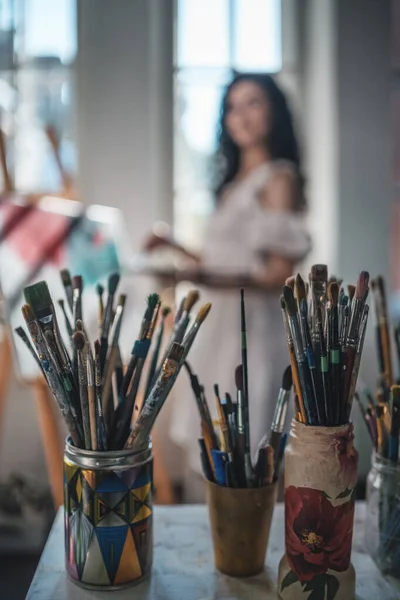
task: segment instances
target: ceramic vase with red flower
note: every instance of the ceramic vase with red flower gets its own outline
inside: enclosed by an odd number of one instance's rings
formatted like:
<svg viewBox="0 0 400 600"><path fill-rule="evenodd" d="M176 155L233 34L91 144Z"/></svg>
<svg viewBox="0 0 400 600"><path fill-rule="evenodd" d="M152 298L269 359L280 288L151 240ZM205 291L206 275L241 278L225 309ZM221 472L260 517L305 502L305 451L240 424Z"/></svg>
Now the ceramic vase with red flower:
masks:
<svg viewBox="0 0 400 600"><path fill-rule="evenodd" d="M355 600L355 572L350 560L351 554L354 514L354 496L357 479L358 454L354 447L353 424L334 427L308 426L293 420L285 455L285 554L279 565L278 586L279 597L283 600Z"/></svg>

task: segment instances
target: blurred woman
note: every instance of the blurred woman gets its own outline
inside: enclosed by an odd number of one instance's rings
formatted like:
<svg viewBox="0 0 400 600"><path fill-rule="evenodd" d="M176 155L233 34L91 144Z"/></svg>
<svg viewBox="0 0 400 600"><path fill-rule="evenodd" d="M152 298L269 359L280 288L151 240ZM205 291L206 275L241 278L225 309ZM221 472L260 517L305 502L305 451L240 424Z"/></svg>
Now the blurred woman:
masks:
<svg viewBox="0 0 400 600"><path fill-rule="evenodd" d="M192 281L208 287L202 295L202 300L212 302L212 309L190 353L189 361L205 388L209 406L214 411L213 384L218 383L221 395L228 392L236 399L234 376L235 367L241 362L240 347L240 287L245 287L249 376L250 432L252 453L270 426L283 372L289 362L281 317L279 295L286 278L292 274L296 262L303 259L311 248L310 240L302 221L302 212L305 206L299 152L290 112L284 94L269 75L245 74L235 78L226 90L222 106L218 158L223 168L217 189L215 210L210 219L201 256L195 257L170 239L152 237L147 248L164 245L173 246L196 260L197 267L191 277ZM183 372L176 383L171 432L173 440L184 449L184 496L186 501L202 501L204 493L199 456L200 423L188 380Z"/></svg>

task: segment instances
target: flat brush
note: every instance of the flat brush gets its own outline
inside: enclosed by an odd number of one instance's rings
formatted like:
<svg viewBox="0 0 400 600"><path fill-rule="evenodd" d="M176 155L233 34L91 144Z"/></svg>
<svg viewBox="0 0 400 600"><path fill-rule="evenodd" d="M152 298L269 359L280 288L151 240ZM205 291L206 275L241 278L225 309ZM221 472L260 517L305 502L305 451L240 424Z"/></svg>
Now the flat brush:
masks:
<svg viewBox="0 0 400 600"><path fill-rule="evenodd" d="M25 331L22 327L17 327L15 330L16 334L20 337L30 352L32 356L42 372L44 372L42 364L39 358L28 337Z"/></svg>
<svg viewBox="0 0 400 600"><path fill-rule="evenodd" d="M182 364L183 352L184 349L182 345L175 343L168 357L163 365L161 373L148 397L145 402L141 412L125 444L124 448L130 448L134 447L139 449L148 443L148 438L150 434L156 418L168 395L179 373Z"/></svg>
<svg viewBox="0 0 400 600"><path fill-rule="evenodd" d="M289 325L293 341L299 373L299 376L303 399L307 415L307 422L311 425L318 425L318 414L313 392L310 374L306 358L303 352L301 333L297 315L297 308L293 293L290 287L284 285L283 293L288 316Z"/></svg>
<svg viewBox="0 0 400 600"><path fill-rule="evenodd" d="M108 349L108 339L113 317L113 306L115 293L120 280L120 276L119 273L114 273L109 276L108 281L108 294L106 306L104 312L101 330L100 342L101 346L100 361L101 372L104 373L105 365Z"/></svg>
<svg viewBox="0 0 400 600"><path fill-rule="evenodd" d="M91 428L89 408L87 374L85 346L86 342L83 332L78 331L73 334L73 343L77 350L78 364L79 387L79 391L82 415L85 447L86 450L91 450Z"/></svg>
<svg viewBox="0 0 400 600"><path fill-rule="evenodd" d="M58 302L59 305L63 314L66 327L68 335L71 338L73 334L73 329L66 311L64 301L63 299L59 299Z"/></svg>
<svg viewBox="0 0 400 600"><path fill-rule="evenodd" d="M73 289L72 282L69 270L67 269L62 269L60 272L62 282L67 300L71 313L72 315L73 313Z"/></svg>

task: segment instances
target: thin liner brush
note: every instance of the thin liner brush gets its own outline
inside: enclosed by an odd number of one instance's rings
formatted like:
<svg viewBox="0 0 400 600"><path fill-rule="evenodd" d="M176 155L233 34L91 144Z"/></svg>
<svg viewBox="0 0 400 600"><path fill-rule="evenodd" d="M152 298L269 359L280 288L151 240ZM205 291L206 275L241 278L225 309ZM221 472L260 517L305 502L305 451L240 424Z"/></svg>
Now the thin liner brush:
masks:
<svg viewBox="0 0 400 600"><path fill-rule="evenodd" d="M243 390L244 385L243 378L243 372L242 365L236 366L235 375L235 380L237 392L237 417L236 422L237 428L236 435L237 445L236 449L237 469L237 474L240 487L253 487L254 475L252 468L250 455L246 447L245 422L245 408L243 400Z"/></svg>
<svg viewBox="0 0 400 600"><path fill-rule="evenodd" d="M79 392L81 405L83 426L85 447L86 450L91 450L91 426L90 419L87 380L87 374L85 350L85 337L83 333L78 331L73 334L73 342L77 350L79 383Z"/></svg>
<svg viewBox="0 0 400 600"><path fill-rule="evenodd" d="M66 327L68 335L71 338L73 334L73 329L66 311L64 301L63 299L59 299L58 302L59 305L63 314Z"/></svg>
<svg viewBox="0 0 400 600"><path fill-rule="evenodd" d="M73 291L72 282L69 270L67 269L62 269L60 272L61 277L67 300L71 313L72 315L73 313Z"/></svg>
<svg viewBox="0 0 400 600"><path fill-rule="evenodd" d="M250 427L249 400L248 377L247 350L246 318L245 312L244 289L240 289L241 299L241 351L243 375L243 393L244 413L245 423L244 421L245 433L246 453L250 454Z"/></svg>
<svg viewBox="0 0 400 600"><path fill-rule="evenodd" d="M43 367L41 362L27 335L25 331L22 327L17 327L15 330L16 334L20 337L30 352L32 356L42 372L44 375Z"/></svg>
<svg viewBox="0 0 400 600"><path fill-rule="evenodd" d="M108 341L109 333L113 319L113 305L115 293L120 280L120 276L118 272L113 274L108 277L108 294L106 306L104 312L101 330L100 342L101 346L100 361L101 372L104 373L106 360L108 349Z"/></svg>
<svg viewBox="0 0 400 600"><path fill-rule="evenodd" d="M295 399L297 396L299 405L299 409L301 413L302 422L307 424L307 416L302 395L299 373L296 358L293 341L289 325L288 316L286 309L286 305L282 294L280 301L281 301L281 309L282 315L286 336L291 364L293 381L295 390Z"/></svg>
<svg viewBox="0 0 400 600"><path fill-rule="evenodd" d="M174 324L174 329L176 328L181 318L183 313L184 307L186 301L186 297L183 297L181 300L175 315Z"/></svg>
<svg viewBox="0 0 400 600"><path fill-rule="evenodd" d="M167 317L171 311L170 307L164 307L162 311L160 324L156 333L155 338L154 350L152 356L151 364L149 369L146 388L145 393L145 398L147 397L151 389L151 385L153 381L159 358L160 351L163 339L164 332L165 328L165 322Z"/></svg>
<svg viewBox="0 0 400 600"><path fill-rule="evenodd" d="M300 327L298 320L296 303L291 288L284 285L283 292L288 317L289 325L293 341L299 373L300 382L304 404L307 414L307 422L311 425L317 425L319 422L317 407L314 398L310 374L306 358L303 351Z"/></svg>

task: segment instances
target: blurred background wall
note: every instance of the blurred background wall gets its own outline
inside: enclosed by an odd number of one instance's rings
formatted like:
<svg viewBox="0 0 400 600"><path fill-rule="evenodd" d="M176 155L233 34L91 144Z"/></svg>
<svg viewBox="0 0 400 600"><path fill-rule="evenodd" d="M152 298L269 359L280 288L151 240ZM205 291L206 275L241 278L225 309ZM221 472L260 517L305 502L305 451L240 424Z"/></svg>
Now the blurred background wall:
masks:
<svg viewBox="0 0 400 600"><path fill-rule="evenodd" d="M0 102L16 187L25 190L58 190L59 182L42 132L43 124L52 120L62 134L62 155L76 178L80 198L85 202L116 206L122 210L135 252L156 219L170 222L179 238L195 247L200 241L204 221L211 207L209 164L215 145L214 131L221 91L235 70L275 70L295 112L305 158L310 225L315 246L305 268L314 262L328 262L335 273L353 280L362 266L387 277L393 290L400 283L396 259L397 222L395 153L399 128L398 79L400 39L396 3L389 0L187 0L77 0L10 0L0 2L1 45ZM1 436L0 479L15 471L44 475L33 400L26 390L13 385ZM377 373L371 328L362 368L362 375L373 387ZM358 445L362 455L362 472L366 472L370 449L361 424L357 424ZM25 443L21 445L16 432L23 432Z"/></svg>

